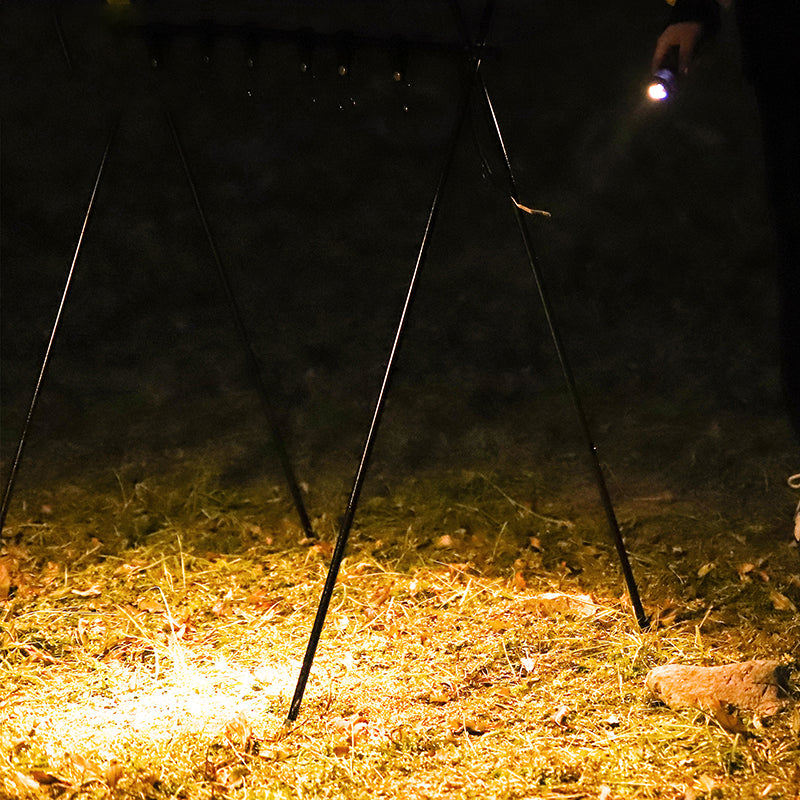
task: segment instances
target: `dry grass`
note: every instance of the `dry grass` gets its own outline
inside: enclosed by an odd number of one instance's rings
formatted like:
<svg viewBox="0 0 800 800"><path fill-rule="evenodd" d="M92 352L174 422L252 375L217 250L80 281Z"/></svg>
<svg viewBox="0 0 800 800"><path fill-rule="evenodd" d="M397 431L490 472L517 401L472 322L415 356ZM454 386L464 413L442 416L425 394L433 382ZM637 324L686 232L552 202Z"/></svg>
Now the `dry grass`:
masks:
<svg viewBox="0 0 800 800"><path fill-rule="evenodd" d="M67 488L8 526L21 540L3 550L0 657L0 795L11 797L219 798L358 797L636 798L797 797L800 780L800 713L791 707L771 720L747 719L747 735L729 733L700 711L674 711L653 703L642 684L650 667L671 661L710 664L766 655L792 663L800 650L798 618L775 601L775 591L791 603L798 590L791 572L766 562L722 576L722 566L708 567L709 551L634 561L661 622L642 633L618 595L620 585L612 558L585 520L531 510L508 485L486 475L463 473L438 484L434 493L419 482L367 502L339 581L298 723L287 728L285 718L330 554L331 520L318 518L320 541L301 541L278 492L269 489L255 502L220 491L209 478L185 488L154 481L90 494ZM670 599L655 575L670 569L681 577L683 600ZM544 591L576 596L589 588L592 598L550 606L540 599ZM101 545L100 520L117 546ZM622 512L642 514L642 500ZM648 500L650 513L665 500ZM676 520L687 510L671 508Z"/></svg>

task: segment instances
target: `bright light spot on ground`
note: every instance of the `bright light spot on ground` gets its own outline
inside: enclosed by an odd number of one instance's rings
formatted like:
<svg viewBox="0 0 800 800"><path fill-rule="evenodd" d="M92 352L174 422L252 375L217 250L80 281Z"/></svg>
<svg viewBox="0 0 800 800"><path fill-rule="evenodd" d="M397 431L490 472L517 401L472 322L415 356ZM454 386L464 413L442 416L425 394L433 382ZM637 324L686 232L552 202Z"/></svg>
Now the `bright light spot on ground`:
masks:
<svg viewBox="0 0 800 800"><path fill-rule="evenodd" d="M266 665L250 670L229 665L222 657L211 664L191 665L176 653L173 663L156 676L151 669L111 663L103 676L102 687L82 698L51 707L45 717L33 722L39 738L59 750L52 755L61 755L64 750L84 753L88 747L107 759L117 756L124 742L133 738L157 743L192 734L220 735L230 721L243 717L256 719L269 710L276 711L276 698L290 696L299 664L289 664L279 667Z"/></svg>

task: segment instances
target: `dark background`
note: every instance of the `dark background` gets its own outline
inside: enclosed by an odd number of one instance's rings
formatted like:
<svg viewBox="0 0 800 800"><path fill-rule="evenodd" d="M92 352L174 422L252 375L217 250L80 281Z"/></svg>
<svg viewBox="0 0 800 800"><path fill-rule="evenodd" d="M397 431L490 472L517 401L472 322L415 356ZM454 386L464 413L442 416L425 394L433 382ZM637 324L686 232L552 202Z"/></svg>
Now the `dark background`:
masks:
<svg viewBox="0 0 800 800"><path fill-rule="evenodd" d="M6 475L43 357L96 173L114 119L120 121L77 268L19 476L20 492L132 461L175 463L193 453L233 485L280 474L262 451L269 438L164 113L168 109L182 137L208 219L273 394L301 480L347 482L368 423L457 108L462 60L428 48L411 50L407 83L392 82L390 53L378 46L357 49L349 79L338 78L334 48L319 47L313 80L301 75L294 41L264 41L250 70L240 41L218 40L208 65L198 37L176 39L159 70L152 70L143 38L119 33L109 8L92 3L5 2L0 6L0 108L2 115L2 464ZM656 0L545 3L498 1L489 39L499 50L483 66L526 205L551 211L552 219L532 218L531 228L559 325L601 448L619 481L646 479L689 493L714 486L736 503L757 487L781 485L792 465L790 434L779 403L771 233L763 188L755 102L741 75L733 22L730 18L674 104L658 109L643 101L652 47L667 7ZM445 194L393 384L376 455L380 475L487 463L512 468L568 464L581 444L481 108L474 102ZM457 42L459 33L446 2L157 3L160 14L175 21L257 22L266 27ZM482 4L463 3L474 32ZM58 37L57 17L71 61L70 69Z"/></svg>

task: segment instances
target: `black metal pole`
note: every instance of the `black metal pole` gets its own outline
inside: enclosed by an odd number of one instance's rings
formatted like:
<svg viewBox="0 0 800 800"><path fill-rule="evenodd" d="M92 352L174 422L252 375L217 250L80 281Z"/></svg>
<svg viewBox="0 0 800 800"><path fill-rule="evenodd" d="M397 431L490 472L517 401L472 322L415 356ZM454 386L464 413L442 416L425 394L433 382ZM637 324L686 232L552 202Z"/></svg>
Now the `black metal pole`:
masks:
<svg viewBox="0 0 800 800"><path fill-rule="evenodd" d="M471 60L469 73L462 89L462 94L447 152L435 191L415 264L375 407L372 419L345 513L342 520L304 658L286 722L296 721L301 703L345 551L385 402L388 387L409 311L415 292L418 277L426 257L444 189L453 162L461 131L469 109L469 99L480 64L480 56L477 50ZM492 4L490 0L484 17L481 43L485 38Z"/></svg>
<svg viewBox="0 0 800 800"><path fill-rule="evenodd" d="M102 176L105 169L112 143L118 126L115 122L109 135L97 173L81 229L50 336L18 445L6 483L0 509L0 534L2 534L17 474L19 469L31 422L40 394L43 383L49 364L54 343L88 225Z"/></svg>
<svg viewBox="0 0 800 800"><path fill-rule="evenodd" d="M277 453L298 515L306 536L311 537L315 536L310 522L295 473L282 437L277 417L272 407L262 373L245 325L231 284L221 258L199 197L195 180L189 166L185 151L171 114L167 112L166 117L193 199L195 207L203 229L216 266L217 272L224 289L231 314L244 351L249 371L258 391L263 411L270 427L274 445Z"/></svg>
<svg viewBox="0 0 800 800"><path fill-rule="evenodd" d="M58 5L55 1L52 5L54 27L67 67L69 73L73 73L73 64L71 56L64 34L59 11Z"/></svg>
<svg viewBox="0 0 800 800"><path fill-rule="evenodd" d="M497 144L502 156L514 211L530 267L534 277L550 333L587 447L592 468L602 504L604 508L612 540L615 546L634 612L640 628L645 629L650 625L643 607L602 469L597 450L561 337L556 326L552 308L526 222L525 215L520 206L514 174L491 99L483 78L479 73L477 80L490 117Z"/></svg>

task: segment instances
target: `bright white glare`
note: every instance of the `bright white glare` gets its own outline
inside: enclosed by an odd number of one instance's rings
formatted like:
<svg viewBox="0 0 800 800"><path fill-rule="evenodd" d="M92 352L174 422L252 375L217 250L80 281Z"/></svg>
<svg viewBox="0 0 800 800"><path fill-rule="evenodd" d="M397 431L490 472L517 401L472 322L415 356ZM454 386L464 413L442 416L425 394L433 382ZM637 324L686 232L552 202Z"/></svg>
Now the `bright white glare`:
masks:
<svg viewBox="0 0 800 800"><path fill-rule="evenodd" d="M79 701L54 708L36 725L38 738L54 749L54 757L65 750L80 752L95 750L106 758L118 757L127 739L136 735L152 742L170 741L182 734L219 733L231 719L241 716L256 720L274 700L291 692L298 664L262 665L254 670L234 667L221 658L211 665L194 666L177 657L172 667L156 677L121 665L109 665L105 673L105 689Z"/></svg>
<svg viewBox="0 0 800 800"><path fill-rule="evenodd" d="M664 84L660 82L654 82L648 87L647 94L650 99L657 102L665 100L668 96L668 92Z"/></svg>

